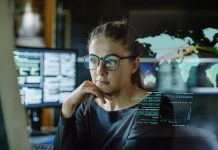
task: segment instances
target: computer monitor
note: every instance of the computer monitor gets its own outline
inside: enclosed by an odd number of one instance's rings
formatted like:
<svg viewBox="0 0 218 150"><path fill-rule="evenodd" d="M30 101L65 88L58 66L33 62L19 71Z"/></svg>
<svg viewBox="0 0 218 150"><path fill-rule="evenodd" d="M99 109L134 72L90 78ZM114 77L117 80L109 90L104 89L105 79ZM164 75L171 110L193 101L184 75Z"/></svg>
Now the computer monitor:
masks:
<svg viewBox="0 0 218 150"><path fill-rule="evenodd" d="M154 91L161 91L170 98L174 108L174 119L171 123L176 126L190 126L199 127L205 129L214 133L218 136L218 130L217 126L218 122L217 116L213 115L217 113L218 97L218 58L198 58L198 65L194 66L195 59L190 60L190 62L186 62L186 66L181 67L181 62L167 62L160 64L160 62L155 59L146 58L142 58L140 64L140 70L145 88ZM182 72L189 64L193 65L186 75L187 79L182 77Z"/></svg>
<svg viewBox="0 0 218 150"><path fill-rule="evenodd" d="M186 92L190 92L203 95L206 94L210 94L214 95L218 94L218 59L216 58L197 58L198 60L198 64L194 65L193 64L195 60L193 57L193 62L190 59L190 62L185 62L187 66L183 66L183 69L181 66L182 64L177 62L173 62L160 64L157 60L148 58L142 58L140 64L140 70L143 82L146 89L152 88L150 89L154 90L173 93ZM183 73L185 69L188 72ZM189 67L189 65L193 65L194 66Z"/></svg>
<svg viewBox="0 0 218 150"><path fill-rule="evenodd" d="M174 114L174 118L169 123L175 126L185 126L190 125L190 119L193 93L189 93L184 87L185 83L180 79L178 81L178 75L180 75L175 73L179 73L178 69L173 69L171 68L176 66L172 63L167 63L165 64L166 66L159 65L159 63L157 60L150 58L141 58L140 65L140 71L143 85L146 90L153 91L157 91L162 92L171 100L171 104L173 105Z"/></svg>
<svg viewBox="0 0 218 150"><path fill-rule="evenodd" d="M68 50L64 49L42 48L18 47L16 47L14 51L14 56L16 67L17 73L17 77L20 91L21 101L27 108L48 107L60 106L63 102L66 97L75 89L76 83L76 77L77 77L76 73L77 51L74 49L70 49Z"/></svg>
<svg viewBox="0 0 218 150"><path fill-rule="evenodd" d="M2 0L0 2L0 16L1 20L0 35L0 70L1 68L0 75L0 149L4 149L4 150L8 149L27 150L31 149L30 141L28 137L27 124L25 112L20 102L18 91L18 87L16 79L15 67L13 59L13 51L14 46L13 30L12 18L13 20L12 10L10 6L14 6L12 5L12 1Z"/></svg>
<svg viewBox="0 0 218 150"><path fill-rule="evenodd" d="M218 17L218 11L199 11L184 11L176 10L142 11L129 11L129 20L138 34L138 39L136 40L142 48L142 50L145 54L141 60L141 68L143 80L147 87L153 90L162 92L170 98L174 107L174 119L173 124L183 126L199 127L213 133L218 137L218 130L217 126L218 122L218 117L214 114L217 114L218 98L218 59L218 30L216 21Z"/></svg>

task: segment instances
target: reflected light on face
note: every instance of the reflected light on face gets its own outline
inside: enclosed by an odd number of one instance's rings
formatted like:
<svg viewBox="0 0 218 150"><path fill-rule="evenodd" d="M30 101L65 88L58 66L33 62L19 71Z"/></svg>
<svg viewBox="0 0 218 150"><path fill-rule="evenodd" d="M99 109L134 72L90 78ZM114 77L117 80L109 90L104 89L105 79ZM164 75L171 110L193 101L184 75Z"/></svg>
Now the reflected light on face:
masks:
<svg viewBox="0 0 218 150"><path fill-rule="evenodd" d="M94 70L90 70L92 81L97 86L104 92L107 93L111 93L116 92L120 90L126 86L130 86L128 85L131 84L130 78L131 80L131 71L130 62L128 59L124 59L120 61L120 63L118 69L114 71L108 71L105 67L102 60L100 62L98 67ZM124 50L124 47L118 42L114 41L109 38L97 38L99 39L94 39L90 42L89 49L89 54L93 54L101 58L111 54L114 54L123 57L129 56L129 52Z"/></svg>

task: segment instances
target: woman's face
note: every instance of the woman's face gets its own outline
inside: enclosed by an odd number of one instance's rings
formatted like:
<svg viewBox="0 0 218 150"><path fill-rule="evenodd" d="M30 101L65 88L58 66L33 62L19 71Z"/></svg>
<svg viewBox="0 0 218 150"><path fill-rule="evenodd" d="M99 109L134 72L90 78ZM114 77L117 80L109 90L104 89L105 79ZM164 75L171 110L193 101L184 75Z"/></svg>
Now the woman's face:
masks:
<svg viewBox="0 0 218 150"><path fill-rule="evenodd" d="M121 59L120 62L118 69L114 71L109 71L104 67L102 59L100 62L98 67L94 70L90 70L92 81L102 92L107 93L114 93L118 92L131 84L131 78L132 72L133 74L136 69L135 67L134 69L133 61L129 61L129 59ZM130 55L128 51L125 51L123 46L118 42L114 41L109 38L97 38L99 39L94 39L90 42L89 49L89 54L93 54L98 56L100 58L107 56L105 55L115 54L121 57L125 57Z"/></svg>

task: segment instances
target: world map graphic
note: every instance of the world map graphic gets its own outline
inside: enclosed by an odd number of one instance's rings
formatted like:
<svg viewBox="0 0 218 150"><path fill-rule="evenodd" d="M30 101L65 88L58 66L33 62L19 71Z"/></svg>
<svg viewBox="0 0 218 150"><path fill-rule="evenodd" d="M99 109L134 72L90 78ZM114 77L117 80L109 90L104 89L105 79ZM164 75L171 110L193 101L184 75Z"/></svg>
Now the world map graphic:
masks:
<svg viewBox="0 0 218 150"><path fill-rule="evenodd" d="M182 38L176 35L169 34L166 32L164 32L158 35L157 35L139 38L136 41L141 44L145 47L149 44L150 46L150 50L155 54L155 58L158 62L158 66L162 65L164 63L172 63L172 61L176 61L179 65L177 66L179 67L182 79L185 82L187 82L190 76L190 72L193 66L194 67L198 67L200 63L199 51L202 50L210 52L217 56L217 61L213 63L210 67L205 70L206 77L207 77L215 89L217 87L218 65L218 43L217 41L213 47L201 46L196 45L197 42L190 36L187 36ZM218 29L214 28L204 28L202 30L204 38L210 41L210 42L215 41L213 40L218 41ZM152 81L156 81L154 77L149 77ZM190 35L193 31L189 30Z"/></svg>

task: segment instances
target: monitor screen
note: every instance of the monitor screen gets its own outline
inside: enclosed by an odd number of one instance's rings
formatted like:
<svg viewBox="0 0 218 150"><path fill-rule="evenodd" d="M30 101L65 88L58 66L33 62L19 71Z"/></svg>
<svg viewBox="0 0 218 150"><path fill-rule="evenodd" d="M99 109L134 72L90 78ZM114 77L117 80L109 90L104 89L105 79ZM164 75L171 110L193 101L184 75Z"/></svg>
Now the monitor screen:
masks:
<svg viewBox="0 0 218 150"><path fill-rule="evenodd" d="M181 68L182 62L178 62L174 61L161 63L157 60L148 58L142 58L140 62L140 70L142 78L143 83L145 88L152 91L159 91L163 92L166 96L170 98L172 104L174 109L174 120L171 121L172 124L176 126L193 126L202 128L210 131L218 135L218 127L217 129L218 119L214 114L217 113L218 95L218 58L198 58L198 64L192 67L186 72L187 74L182 74L184 69L185 71L189 65L188 64L193 64L194 60L185 63L187 64Z"/></svg>
<svg viewBox="0 0 218 150"><path fill-rule="evenodd" d="M218 113L218 58L218 32L217 23L216 23L218 11L180 11L176 10L156 11L142 11L130 11L129 20L138 34L138 39L136 40L143 52L143 57L140 62L140 69L142 73L143 82L146 89L162 92L169 97L174 109L174 120L171 120L171 123L176 126L189 126L195 128L200 128L206 132L204 133L214 133L218 138L218 118L216 114Z"/></svg>
<svg viewBox="0 0 218 150"><path fill-rule="evenodd" d="M17 47L14 52L14 56L18 78L18 82L20 90L20 94L22 103L27 107L48 107L57 106L61 105L64 100L69 93L75 89L76 83L76 63L77 55L76 50L57 49L41 48L37 48Z"/></svg>
<svg viewBox="0 0 218 150"><path fill-rule="evenodd" d="M173 93L188 92L204 95L205 94L218 94L218 89L217 91L218 83L218 59L216 58L198 58L198 64L195 66L188 67L191 63L192 65L194 60L189 62L186 62L186 66L184 65L180 62L175 62L171 61L170 63L167 62L160 64L160 62L154 59L146 58L142 58L140 64L140 70L144 86L147 89L169 93L169 92Z"/></svg>

